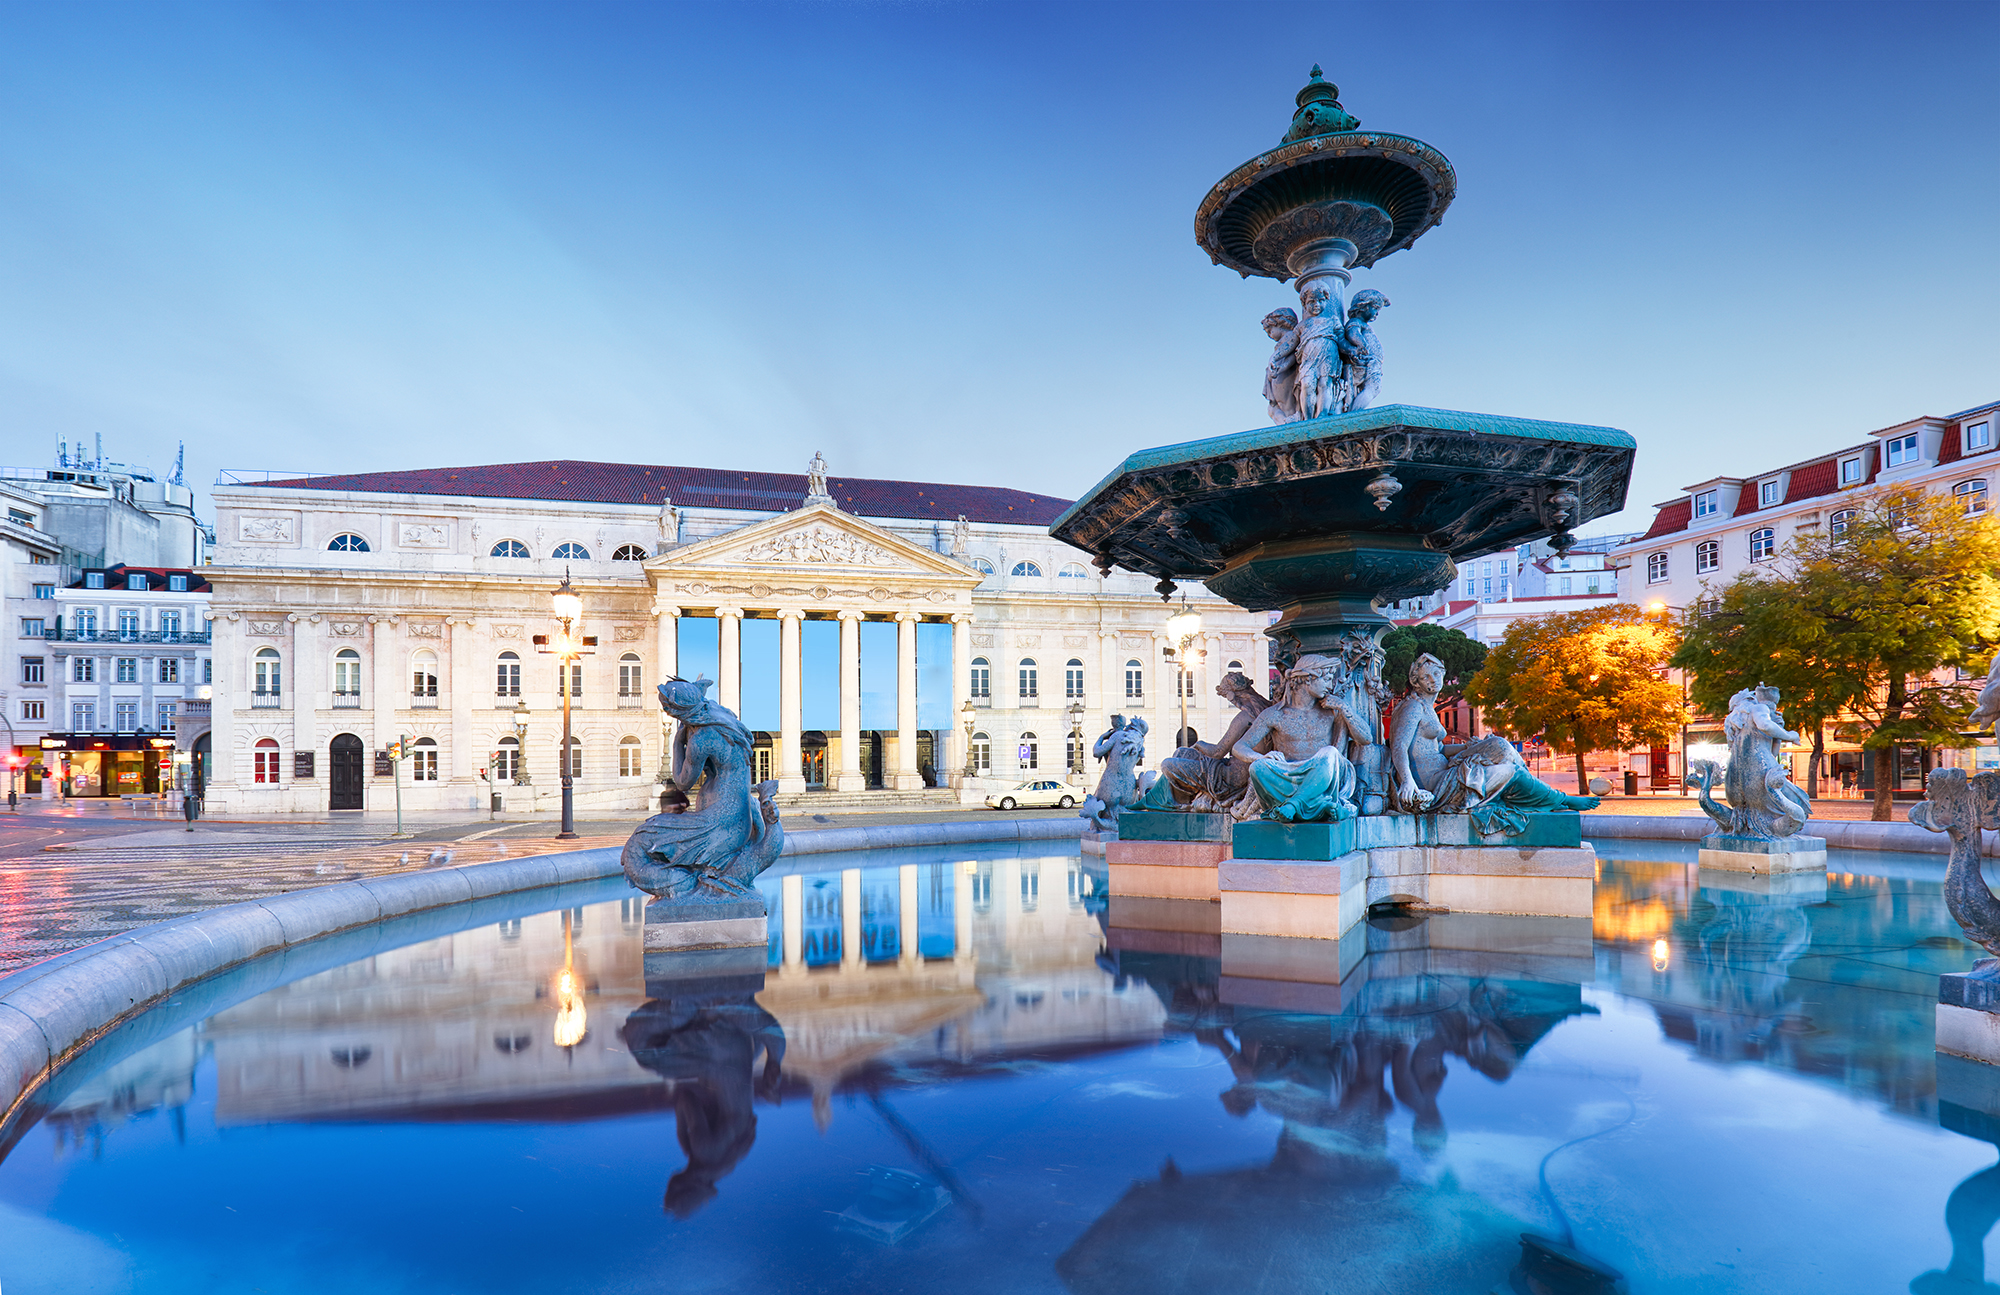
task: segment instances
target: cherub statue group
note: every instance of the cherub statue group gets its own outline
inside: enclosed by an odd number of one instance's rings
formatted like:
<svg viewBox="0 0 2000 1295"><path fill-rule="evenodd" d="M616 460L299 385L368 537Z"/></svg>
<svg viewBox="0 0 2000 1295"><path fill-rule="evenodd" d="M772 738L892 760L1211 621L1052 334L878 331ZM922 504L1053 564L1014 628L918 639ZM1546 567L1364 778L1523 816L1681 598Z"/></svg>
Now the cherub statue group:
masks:
<svg viewBox="0 0 2000 1295"><path fill-rule="evenodd" d="M1355 293L1344 312L1330 283L1320 280L1307 285L1300 295L1306 321L1288 307L1267 314L1261 324L1276 348L1267 364L1264 391L1272 423L1285 423L1368 408L1380 387L1383 355L1370 323L1390 303L1384 294L1370 288Z"/></svg>

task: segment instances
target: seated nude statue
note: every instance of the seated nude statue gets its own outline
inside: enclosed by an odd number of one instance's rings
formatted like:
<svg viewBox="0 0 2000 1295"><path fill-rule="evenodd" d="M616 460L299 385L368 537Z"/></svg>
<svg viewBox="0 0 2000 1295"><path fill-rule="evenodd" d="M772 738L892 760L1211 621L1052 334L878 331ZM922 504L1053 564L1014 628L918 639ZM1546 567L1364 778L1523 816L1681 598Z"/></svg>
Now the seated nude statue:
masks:
<svg viewBox="0 0 2000 1295"><path fill-rule="evenodd" d="M1389 731L1389 758L1395 782L1394 805L1404 813L1466 813L1483 835L1516 834L1527 827L1526 810L1586 810L1600 803L1595 796L1569 796L1535 778L1514 745L1494 734L1460 745L1442 745L1447 734L1436 718L1435 705L1446 674L1442 662L1426 652L1412 663L1409 674L1410 691L1396 707Z"/></svg>
<svg viewBox="0 0 2000 1295"><path fill-rule="evenodd" d="M1275 703L1258 715L1232 749L1236 757L1248 765L1249 780L1266 818L1297 822L1347 819L1357 815L1355 769L1343 749L1351 742L1367 741L1336 696L1347 671L1342 661L1310 653L1301 657L1282 678Z"/></svg>
<svg viewBox="0 0 2000 1295"><path fill-rule="evenodd" d="M1158 779L1136 807L1141 810L1233 813L1238 818L1254 817L1259 811L1258 802L1249 792L1248 763L1237 758L1232 750L1254 721L1270 704L1243 673L1229 672L1214 691L1238 710L1226 731L1216 743L1196 742L1161 762Z"/></svg>

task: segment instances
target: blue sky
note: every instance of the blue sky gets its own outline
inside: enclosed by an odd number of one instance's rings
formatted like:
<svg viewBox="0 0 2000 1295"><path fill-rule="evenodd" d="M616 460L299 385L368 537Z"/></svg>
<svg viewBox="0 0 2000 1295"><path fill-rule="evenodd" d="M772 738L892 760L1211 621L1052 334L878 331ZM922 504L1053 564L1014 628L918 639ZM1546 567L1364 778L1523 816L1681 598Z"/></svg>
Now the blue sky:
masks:
<svg viewBox="0 0 2000 1295"><path fill-rule="evenodd" d="M429 4L9 4L0 16L0 461L41 465L59 438L103 434L109 455L166 468L184 438L195 485L225 466L343 472L561 456L794 471L822 449L838 473L1005 485L1073 497L1133 450L1262 424L1263 313L1294 298L1287 287L1214 268L1192 242L1192 212L1212 181L1278 140L1309 65L1322 63L1363 125L1422 137L1454 160L1461 192L1442 226L1355 280L1387 292L1385 401L1614 425L1641 441L1627 524L1691 480L1789 463L1903 419L1999 399L2000 4L659 5Z"/></svg>

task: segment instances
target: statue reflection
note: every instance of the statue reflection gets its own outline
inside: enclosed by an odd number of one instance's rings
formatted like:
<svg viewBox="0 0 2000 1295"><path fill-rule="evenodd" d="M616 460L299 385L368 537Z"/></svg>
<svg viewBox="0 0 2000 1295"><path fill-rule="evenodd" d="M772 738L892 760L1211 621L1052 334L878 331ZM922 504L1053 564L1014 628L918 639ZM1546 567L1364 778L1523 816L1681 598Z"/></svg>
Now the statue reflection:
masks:
<svg viewBox="0 0 2000 1295"><path fill-rule="evenodd" d="M1985 1281L1985 1240L2000 1217L2000 1164L1996 1164L1962 1181L1947 1198L1944 1220L1952 1241L1952 1256L1946 1270L1927 1272L1912 1281L1910 1288L1914 1295L2000 1295L2000 1286Z"/></svg>
<svg viewBox="0 0 2000 1295"><path fill-rule="evenodd" d="M679 1142L688 1164L669 1180L662 1207L676 1218L687 1219L718 1194L717 1182L730 1173L754 1145L757 1122L752 1104L758 1096L775 1102L785 1047L783 1027L746 992L739 995L650 1000L629 1014L621 1035L636 1062L669 1082Z"/></svg>

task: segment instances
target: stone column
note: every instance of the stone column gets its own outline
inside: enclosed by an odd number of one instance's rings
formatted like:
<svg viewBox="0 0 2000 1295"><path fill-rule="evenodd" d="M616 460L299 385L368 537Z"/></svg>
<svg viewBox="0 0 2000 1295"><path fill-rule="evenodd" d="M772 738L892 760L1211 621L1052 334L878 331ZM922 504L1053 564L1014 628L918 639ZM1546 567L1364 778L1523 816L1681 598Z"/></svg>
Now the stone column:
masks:
<svg viewBox="0 0 2000 1295"><path fill-rule="evenodd" d="M744 610L737 607L718 607L717 612L719 631L719 649L717 699L721 704L740 716L741 704L741 676L740 625Z"/></svg>
<svg viewBox="0 0 2000 1295"><path fill-rule="evenodd" d="M834 789L841 792L865 791L866 781L860 766L860 682L859 677L860 649L858 624L864 618L861 612L843 610L838 613L840 628L839 651L840 765Z"/></svg>
<svg viewBox="0 0 2000 1295"><path fill-rule="evenodd" d="M897 745L894 774L890 785L897 790L922 790L923 784L917 762L917 625L922 615L914 612L896 613L898 642L896 686L897 700Z"/></svg>
<svg viewBox="0 0 2000 1295"><path fill-rule="evenodd" d="M370 694L368 698L373 714L373 730L369 749L364 756L364 785L370 790L366 804L372 809L391 807L393 791L386 782L377 794L372 751L387 748L397 737L396 712L402 704L400 690L409 683L402 675L403 662L393 636L398 620L392 616L376 616L369 619L373 629Z"/></svg>
<svg viewBox="0 0 2000 1295"><path fill-rule="evenodd" d="M952 616L953 675L951 721L947 734L950 763L939 768L941 774L949 773L950 777L940 781L954 787L965 786L964 771L969 752L969 738L963 727L963 708L969 699L969 676L973 617L971 613L959 613Z"/></svg>
<svg viewBox="0 0 2000 1295"><path fill-rule="evenodd" d="M656 641L656 669L653 676L654 684L664 683L668 678L678 676L678 620L681 610L678 606L656 602L653 611L658 619ZM656 768L665 771L671 750L672 720L658 703L656 690L648 690L647 705L657 716L659 744Z"/></svg>
<svg viewBox="0 0 2000 1295"><path fill-rule="evenodd" d="M803 903L802 874L791 874L781 878L781 894L782 966L783 972L796 974L805 970L803 943Z"/></svg>
<svg viewBox="0 0 2000 1295"><path fill-rule="evenodd" d="M862 906L861 871L857 869L846 869L841 872L842 930L841 963L843 967L862 967L865 963L862 941Z"/></svg>
<svg viewBox="0 0 2000 1295"><path fill-rule="evenodd" d="M488 763L491 753L484 749L484 739L474 735L473 706L481 675L475 663L474 622L469 618L450 618L447 623L449 638L445 683L451 703L450 755L450 779L453 784L481 789L476 770ZM474 808L484 808L475 795Z"/></svg>
<svg viewBox="0 0 2000 1295"><path fill-rule="evenodd" d="M239 720L239 709L248 705L247 690L241 665L243 626L239 613L229 612L212 618L209 656L213 664L213 678L209 689L211 710L209 774L206 787L212 795L217 788L233 791L238 779L234 730ZM50 706L61 711L49 716L49 731L64 731L70 726L66 698L60 686L52 684ZM66 683L67 657L57 656L53 660L57 680Z"/></svg>
<svg viewBox="0 0 2000 1295"><path fill-rule="evenodd" d="M781 608L778 613L780 621L780 731L777 776L779 794L802 793L807 789L802 764L802 669L801 628L805 613L800 608Z"/></svg>
<svg viewBox="0 0 2000 1295"><path fill-rule="evenodd" d="M904 864L899 868L899 963L906 967L913 967L919 963L919 870L916 864Z"/></svg>

